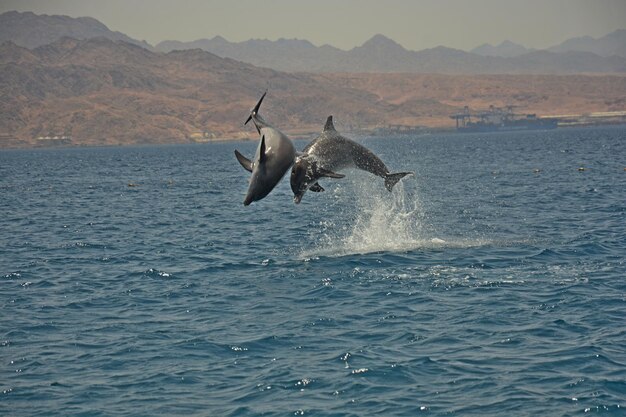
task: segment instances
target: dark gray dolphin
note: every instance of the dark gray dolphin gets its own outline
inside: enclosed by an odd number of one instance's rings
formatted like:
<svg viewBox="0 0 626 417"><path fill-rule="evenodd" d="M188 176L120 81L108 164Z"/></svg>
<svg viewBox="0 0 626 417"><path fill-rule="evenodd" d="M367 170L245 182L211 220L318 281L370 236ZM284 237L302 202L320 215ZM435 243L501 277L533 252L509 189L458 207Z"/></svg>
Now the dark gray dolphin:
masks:
<svg viewBox="0 0 626 417"><path fill-rule="evenodd" d="M413 172L390 173L384 163L373 153L363 146L339 134L334 127L332 116L329 116L321 134L304 148L302 154L298 155L292 168L290 182L294 197L294 202L299 203L307 189L318 192L324 189L316 182L320 177L342 178L345 176L335 172L347 168L356 168L366 171L383 178L387 189L391 192L394 185L402 178Z"/></svg>
<svg viewBox="0 0 626 417"><path fill-rule="evenodd" d="M267 196L283 177L294 161L296 151L292 142L288 137L265 121L258 112L261 104L267 92L266 91L252 110L246 122L252 120L261 137L253 160L248 159L235 149L235 155L240 164L248 171L252 173L250 178L248 190L243 203L247 206L252 202L260 200Z"/></svg>

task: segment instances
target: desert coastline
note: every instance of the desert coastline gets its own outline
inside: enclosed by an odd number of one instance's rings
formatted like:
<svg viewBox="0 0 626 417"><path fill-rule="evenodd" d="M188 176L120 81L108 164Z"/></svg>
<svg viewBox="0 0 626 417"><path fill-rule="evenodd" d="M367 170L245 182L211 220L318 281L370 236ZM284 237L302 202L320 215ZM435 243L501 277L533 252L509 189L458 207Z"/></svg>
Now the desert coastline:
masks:
<svg viewBox="0 0 626 417"><path fill-rule="evenodd" d="M608 58L582 53L566 56L572 63L569 67L562 62L564 52L530 52L515 58L491 57L444 48L423 52L408 51L384 36L378 35L351 51L340 51L352 65L346 72L328 64L327 71L288 72L222 57L200 49L168 50L162 46L156 48L128 37L110 36L105 32L96 37L81 39L63 36L48 43L42 39L26 48L24 39L15 37L0 44L0 147L81 146L181 143L255 139L255 132L243 125L244 118L259 93L265 88L273 98L269 110L283 121L282 130L295 137L308 137L319 130L330 113L344 130L366 134L395 127L419 129L453 130L455 125L450 116L467 107L473 111L487 110L490 106L514 106L517 112L539 116L580 116L594 113L626 111L626 58L614 56ZM29 17L45 23L46 16L9 12L2 15L3 20ZM396 71L389 64L399 47L405 61L398 60ZM264 41L269 51L292 41ZM302 69L302 65L286 68L285 60L276 60L276 67L286 69ZM259 61L250 53L250 61L263 66L269 62ZM76 23L76 19L65 17L68 27ZM324 47L307 54L321 54Z"/></svg>

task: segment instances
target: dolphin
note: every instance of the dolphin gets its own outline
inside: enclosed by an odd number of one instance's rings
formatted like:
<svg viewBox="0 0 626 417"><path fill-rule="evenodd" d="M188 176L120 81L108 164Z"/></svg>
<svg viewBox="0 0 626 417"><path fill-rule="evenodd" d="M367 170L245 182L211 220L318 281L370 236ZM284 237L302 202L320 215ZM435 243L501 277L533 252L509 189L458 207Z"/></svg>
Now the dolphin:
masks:
<svg viewBox="0 0 626 417"><path fill-rule="evenodd" d="M294 202L298 204L307 190L318 192L324 190L316 181L323 177L336 178L342 178L346 176L335 172L347 168L356 168L366 171L383 178L387 190L391 192L394 185L404 176L415 173L411 172L390 173L384 163L371 151L354 141L343 136L336 131L333 122L333 117L329 115L321 134L304 148L302 153L297 155L291 171L290 183L294 196Z"/></svg>
<svg viewBox="0 0 626 417"><path fill-rule="evenodd" d="M254 160L250 160L235 149L235 156L244 169L252 173L249 182L249 187L243 203L247 207L251 202L260 200L267 196L283 177L294 162L296 151L292 142L287 136L264 120L259 113L260 106L267 92L266 91L252 110L245 124L252 120L256 129L261 136L255 155Z"/></svg>

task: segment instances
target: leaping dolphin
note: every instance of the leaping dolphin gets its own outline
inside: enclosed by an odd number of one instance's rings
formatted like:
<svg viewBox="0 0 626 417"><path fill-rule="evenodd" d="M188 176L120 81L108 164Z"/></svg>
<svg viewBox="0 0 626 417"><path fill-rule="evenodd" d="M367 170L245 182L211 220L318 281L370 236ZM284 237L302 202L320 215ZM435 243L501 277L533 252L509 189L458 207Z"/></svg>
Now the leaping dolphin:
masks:
<svg viewBox="0 0 626 417"><path fill-rule="evenodd" d="M260 106L267 92L266 91L252 110L245 124L252 120L258 132L261 136L253 162L235 149L235 156L243 168L252 173L250 178L248 190L243 203L247 207L251 202L260 200L267 196L283 177L294 161L296 150L291 140L283 133L266 122L259 113Z"/></svg>
<svg viewBox="0 0 626 417"><path fill-rule="evenodd" d="M338 178L343 178L344 175L336 173L336 171L352 167L366 171L383 178L387 190L391 192L394 185L404 176L415 173L411 172L390 173L384 163L371 151L354 141L343 136L336 131L333 122L333 117L329 116L321 134L304 148L302 154L297 155L291 171L290 183L294 196L294 202L299 204L306 190L319 192L324 190L316 181L321 177Z"/></svg>

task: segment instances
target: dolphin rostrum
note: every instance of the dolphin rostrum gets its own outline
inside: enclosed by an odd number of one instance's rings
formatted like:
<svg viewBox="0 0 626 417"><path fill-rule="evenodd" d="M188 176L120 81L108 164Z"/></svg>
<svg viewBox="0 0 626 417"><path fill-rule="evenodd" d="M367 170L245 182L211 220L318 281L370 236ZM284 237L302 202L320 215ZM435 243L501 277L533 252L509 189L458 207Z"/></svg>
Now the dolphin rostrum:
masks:
<svg viewBox="0 0 626 417"><path fill-rule="evenodd" d="M302 154L297 155L292 168L290 182L294 197L294 202L299 203L307 190L319 192L324 190L316 181L323 177L336 178L342 178L345 176L335 172L347 168L356 168L366 171L383 178L387 190L391 192L394 185L404 176L415 173L411 172L390 173L384 163L372 152L358 143L339 134L334 127L332 116L329 116L321 134L304 148Z"/></svg>
<svg viewBox="0 0 626 417"><path fill-rule="evenodd" d="M292 141L283 133L266 122L259 113L260 106L267 92L266 91L252 110L245 124L252 120L261 138L253 161L248 159L235 149L235 156L244 169L252 173L250 178L248 190L243 203L247 206L252 202L260 200L267 196L282 178L293 163L296 152Z"/></svg>

